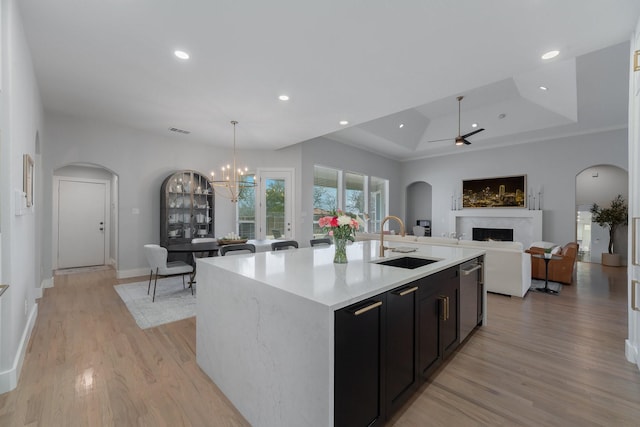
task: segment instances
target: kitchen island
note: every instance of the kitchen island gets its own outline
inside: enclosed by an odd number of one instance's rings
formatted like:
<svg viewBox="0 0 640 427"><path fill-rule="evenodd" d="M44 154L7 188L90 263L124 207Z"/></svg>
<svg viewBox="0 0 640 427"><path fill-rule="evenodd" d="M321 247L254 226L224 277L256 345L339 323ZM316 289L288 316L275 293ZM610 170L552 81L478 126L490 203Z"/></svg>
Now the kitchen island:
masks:
<svg viewBox="0 0 640 427"><path fill-rule="evenodd" d="M437 246L415 245L416 252L403 254L387 251L386 259L404 256L433 259L437 261L413 270L377 264L379 243L375 241L355 242L347 247L348 264L333 264L333 246L223 257L199 259L197 268L200 275L197 292L197 360L199 365L253 426L334 426L334 396L336 364L336 332L337 313L405 286L411 291L420 287L411 285L431 276L457 270L458 265L483 256L482 250ZM435 309L449 316L448 302L443 295ZM381 303L366 315L371 316L376 312L386 315L386 306ZM481 296L482 314L486 323L486 294ZM365 359L380 360L380 354L372 354ZM375 324L383 327L387 323L377 320ZM454 313L458 303L453 304Z"/></svg>

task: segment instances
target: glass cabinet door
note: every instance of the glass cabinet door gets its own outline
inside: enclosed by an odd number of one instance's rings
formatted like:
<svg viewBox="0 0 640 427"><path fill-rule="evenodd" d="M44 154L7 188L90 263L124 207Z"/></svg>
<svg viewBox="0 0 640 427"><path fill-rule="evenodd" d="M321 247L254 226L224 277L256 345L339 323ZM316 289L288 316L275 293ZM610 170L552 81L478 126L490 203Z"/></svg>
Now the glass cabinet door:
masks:
<svg viewBox="0 0 640 427"><path fill-rule="evenodd" d="M161 212L160 241L163 246L172 244L189 242L195 237L214 237L214 197L212 188L205 175L192 171L179 171L166 178L162 185L161 192Z"/></svg>

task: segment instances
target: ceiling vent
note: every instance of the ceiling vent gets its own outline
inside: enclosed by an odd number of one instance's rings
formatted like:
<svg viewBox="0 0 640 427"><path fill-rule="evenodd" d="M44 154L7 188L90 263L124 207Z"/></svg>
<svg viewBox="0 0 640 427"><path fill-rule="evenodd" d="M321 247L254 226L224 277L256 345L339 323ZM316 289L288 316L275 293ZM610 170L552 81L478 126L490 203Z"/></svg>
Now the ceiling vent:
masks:
<svg viewBox="0 0 640 427"><path fill-rule="evenodd" d="M179 133L184 134L189 134L192 132L185 130L173 127L172 127L168 129L170 130L170 131Z"/></svg>

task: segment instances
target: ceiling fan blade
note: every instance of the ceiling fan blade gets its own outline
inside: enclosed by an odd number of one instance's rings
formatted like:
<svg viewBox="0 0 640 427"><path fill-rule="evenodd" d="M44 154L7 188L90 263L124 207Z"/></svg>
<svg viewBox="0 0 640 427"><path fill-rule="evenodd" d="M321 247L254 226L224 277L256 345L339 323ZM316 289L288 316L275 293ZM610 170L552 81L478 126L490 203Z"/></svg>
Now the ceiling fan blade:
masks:
<svg viewBox="0 0 640 427"><path fill-rule="evenodd" d="M485 130L484 128L481 128L468 133L462 136L463 139L469 137L478 133Z"/></svg>
<svg viewBox="0 0 640 427"><path fill-rule="evenodd" d="M455 139L453 138L446 138L444 139L432 140L426 141L429 143L440 142L445 141L449 141Z"/></svg>
<svg viewBox="0 0 640 427"><path fill-rule="evenodd" d="M472 145L470 144L472 143L467 140L463 138L462 141L463 141L465 145Z"/></svg>

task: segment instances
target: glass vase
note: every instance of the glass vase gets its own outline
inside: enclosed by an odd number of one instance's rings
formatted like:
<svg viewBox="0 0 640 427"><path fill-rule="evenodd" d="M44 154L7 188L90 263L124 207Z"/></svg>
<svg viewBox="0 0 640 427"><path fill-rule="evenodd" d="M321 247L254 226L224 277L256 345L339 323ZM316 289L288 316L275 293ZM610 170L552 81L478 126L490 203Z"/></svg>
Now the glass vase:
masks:
<svg viewBox="0 0 640 427"><path fill-rule="evenodd" d="M348 239L342 239L334 238L335 253L333 262L342 264L348 262L346 252L346 246Z"/></svg>

